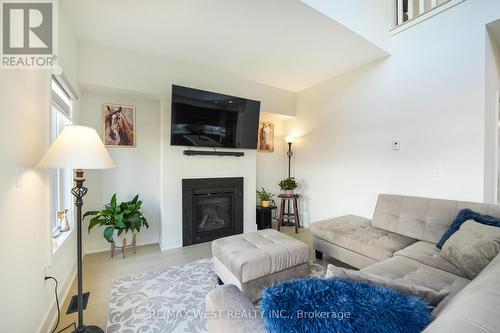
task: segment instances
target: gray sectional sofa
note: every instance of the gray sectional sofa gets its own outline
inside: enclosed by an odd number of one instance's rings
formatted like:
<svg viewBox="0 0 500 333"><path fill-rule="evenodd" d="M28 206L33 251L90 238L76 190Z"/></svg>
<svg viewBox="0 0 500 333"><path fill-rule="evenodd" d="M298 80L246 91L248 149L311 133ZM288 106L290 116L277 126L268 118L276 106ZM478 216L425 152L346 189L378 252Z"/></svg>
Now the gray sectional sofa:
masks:
<svg viewBox="0 0 500 333"><path fill-rule="evenodd" d="M479 213L500 217L500 206L477 203L382 194L379 197L372 220L351 215L313 223L311 229L313 236L313 246L319 258L322 254L327 254L350 265L370 273L395 280L401 283L421 285L437 291L448 290L450 294L432 311L436 318L426 329L425 333L449 332L464 333L500 332L500 318L497 314L500 304L500 256L498 256L472 281L455 266L441 257L435 245L450 225L460 210L469 208ZM255 310L254 306L235 286L227 285L210 292L206 300L207 310L228 311L242 310L249 311ZM209 332L243 332L262 333L266 332L261 318L257 316L253 318L237 319L216 317L208 320Z"/></svg>

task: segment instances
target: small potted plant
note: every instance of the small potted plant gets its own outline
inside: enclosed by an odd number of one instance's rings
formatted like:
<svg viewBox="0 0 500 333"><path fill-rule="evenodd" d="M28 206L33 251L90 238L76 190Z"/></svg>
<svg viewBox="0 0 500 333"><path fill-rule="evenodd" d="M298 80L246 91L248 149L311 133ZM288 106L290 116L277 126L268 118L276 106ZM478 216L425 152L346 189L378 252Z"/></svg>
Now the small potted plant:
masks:
<svg viewBox="0 0 500 333"><path fill-rule="evenodd" d="M266 208L270 206L271 204L272 199L274 196L275 195L271 193L266 191L264 188L261 188L261 191L257 190L257 196L260 200L260 203L261 207Z"/></svg>
<svg viewBox="0 0 500 333"><path fill-rule="evenodd" d="M294 195L294 191L293 190L298 186L296 181L294 177L290 177L280 181L279 185L281 189L281 190L285 191L285 195L290 197Z"/></svg>
<svg viewBox="0 0 500 333"><path fill-rule="evenodd" d="M147 229L149 226L146 219L143 215L141 208L142 202L137 194L131 201L119 203L118 205L116 195L114 194L109 203L105 205L104 209L100 211L90 211L85 213L83 217L94 216L90 221L88 228L89 234L91 229L97 226L105 227L103 235L106 240L118 247L134 245L132 244L135 233L136 235L144 225Z"/></svg>

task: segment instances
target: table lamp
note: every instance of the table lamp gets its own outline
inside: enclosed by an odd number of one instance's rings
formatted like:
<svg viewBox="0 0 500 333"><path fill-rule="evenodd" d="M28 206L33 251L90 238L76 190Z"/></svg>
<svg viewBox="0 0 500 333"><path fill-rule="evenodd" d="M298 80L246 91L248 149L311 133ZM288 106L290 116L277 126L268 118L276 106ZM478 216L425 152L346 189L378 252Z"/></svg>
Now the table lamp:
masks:
<svg viewBox="0 0 500 333"><path fill-rule="evenodd" d="M38 164L36 168L61 169L75 169L75 175L74 179L76 186L70 191L76 199L75 201L77 222L77 264L78 294L73 298L76 298L78 317L78 324L76 332L81 333L101 333L104 331L96 326L84 326L83 321L84 299L83 291L82 268L82 214L83 198L87 193L88 189L82 185L85 181L83 169L108 169L116 167L95 129L89 127L72 125L65 127Z"/></svg>

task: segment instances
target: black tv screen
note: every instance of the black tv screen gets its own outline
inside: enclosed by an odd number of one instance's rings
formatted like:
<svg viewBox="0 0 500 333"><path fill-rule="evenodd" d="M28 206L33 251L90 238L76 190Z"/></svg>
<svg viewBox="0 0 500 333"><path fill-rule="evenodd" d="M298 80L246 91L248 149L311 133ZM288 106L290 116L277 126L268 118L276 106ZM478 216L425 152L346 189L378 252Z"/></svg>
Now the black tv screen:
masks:
<svg viewBox="0 0 500 333"><path fill-rule="evenodd" d="M260 102L253 100L174 85L172 89L171 136L171 145L204 147L253 149L257 149L257 142L260 108Z"/></svg>

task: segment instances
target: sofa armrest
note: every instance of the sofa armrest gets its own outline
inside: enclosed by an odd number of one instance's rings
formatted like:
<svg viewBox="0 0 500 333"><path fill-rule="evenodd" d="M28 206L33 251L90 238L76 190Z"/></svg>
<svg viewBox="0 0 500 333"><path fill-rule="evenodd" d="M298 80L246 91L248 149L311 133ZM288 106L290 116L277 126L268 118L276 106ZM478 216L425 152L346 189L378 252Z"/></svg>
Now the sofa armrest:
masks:
<svg viewBox="0 0 500 333"><path fill-rule="evenodd" d="M225 285L212 290L206 297L205 304L208 329L209 333L266 333L265 325L262 319L261 313L241 292L235 285Z"/></svg>

